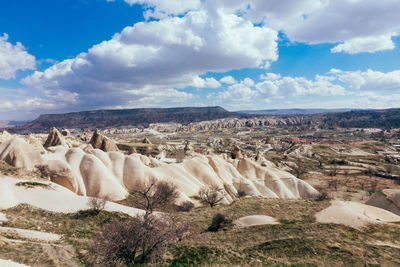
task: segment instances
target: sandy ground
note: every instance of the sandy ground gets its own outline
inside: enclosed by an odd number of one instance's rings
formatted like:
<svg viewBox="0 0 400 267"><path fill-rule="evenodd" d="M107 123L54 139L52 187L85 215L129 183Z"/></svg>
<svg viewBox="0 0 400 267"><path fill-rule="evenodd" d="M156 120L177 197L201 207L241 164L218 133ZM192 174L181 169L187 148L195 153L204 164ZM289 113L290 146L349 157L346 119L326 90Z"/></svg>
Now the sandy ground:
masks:
<svg viewBox="0 0 400 267"><path fill-rule="evenodd" d="M371 224L375 224L395 222L400 222L400 216L394 214L390 212L383 209L367 205L360 203L348 201L331 200L331 206L321 211L316 214L316 218L317 222L324 223L328 223L341 224L357 229L361 229Z"/></svg>
<svg viewBox="0 0 400 267"><path fill-rule="evenodd" d="M59 241L61 238L61 236L56 234L31 230L20 229L18 228L0 227L0 233L3 233L8 235L17 236L20 238L34 240L38 241L51 242Z"/></svg>
<svg viewBox="0 0 400 267"><path fill-rule="evenodd" d="M30 267L28 266L23 264L19 264L14 262L10 260L4 260L0 259L0 266L3 267Z"/></svg>
<svg viewBox="0 0 400 267"><path fill-rule="evenodd" d="M252 216L248 216L242 217L240 218L235 221L234 222L235 225L241 227L247 227L259 225L278 224L280 223L278 222L272 217L264 215L250 215Z"/></svg>
<svg viewBox="0 0 400 267"><path fill-rule="evenodd" d="M62 186L48 181L40 182L48 185L48 187L35 186L34 188L29 188L22 186L16 186L15 184L26 180L22 180L8 177L2 177L0 180L0 209L7 209L18 205L24 203L43 209L54 212L73 213L81 210L85 210L90 208L88 204L89 197L79 196ZM137 213L143 213L144 211L108 201L104 210L122 212L134 217Z"/></svg>

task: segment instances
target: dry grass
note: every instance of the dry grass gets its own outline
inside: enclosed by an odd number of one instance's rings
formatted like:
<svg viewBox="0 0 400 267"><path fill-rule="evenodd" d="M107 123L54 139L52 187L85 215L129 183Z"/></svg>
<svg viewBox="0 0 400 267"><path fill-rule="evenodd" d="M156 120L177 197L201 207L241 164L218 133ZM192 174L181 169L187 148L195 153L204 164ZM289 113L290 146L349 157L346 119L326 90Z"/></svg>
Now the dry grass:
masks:
<svg viewBox="0 0 400 267"><path fill-rule="evenodd" d="M266 199L260 198L242 198L230 205L223 205L212 208L207 207L197 208L189 212L177 213L177 219L190 221L192 235L182 241L174 243L162 260L162 265L179 266L218 265L250 266L281 265L350 266L358 266L382 263L389 265L399 265L400 261L398 257L399 249L369 244L377 241L397 243L400 232L400 226L373 226L364 231L358 231L348 227L330 224L315 223L314 214L330 205L327 201ZM47 244L27 242L20 243L10 242L6 245L0 245L1 257L36 266L66 266L74 263L80 266L85 266L91 237L113 218L128 219L126 215L102 211L97 215L84 212L73 214L50 213L24 204L5 211L9 220L3 226L51 232L63 235L63 239L56 244ZM219 232L211 233L206 231L215 213L222 213L228 220L232 221L243 216L261 214L271 216L279 220L280 225L268 225L245 228L239 228L227 223ZM64 255L61 263L56 261L57 252ZM72 246L74 250L67 250Z"/></svg>

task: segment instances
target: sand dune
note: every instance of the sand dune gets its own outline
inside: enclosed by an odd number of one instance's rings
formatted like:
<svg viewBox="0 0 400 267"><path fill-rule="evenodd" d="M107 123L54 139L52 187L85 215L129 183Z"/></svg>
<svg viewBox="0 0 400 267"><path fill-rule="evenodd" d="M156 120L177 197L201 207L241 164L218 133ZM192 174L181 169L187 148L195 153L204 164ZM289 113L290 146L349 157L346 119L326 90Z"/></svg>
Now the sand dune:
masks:
<svg viewBox="0 0 400 267"><path fill-rule="evenodd" d="M51 180L69 189L76 194L84 196L91 196L108 197L113 200L121 200L127 197L129 191L135 188L139 182L144 183L150 179L165 180L175 184L181 194L180 201L188 200L191 196L195 196L201 187L206 186L217 185L224 189L225 203L231 202L236 196L239 188L251 196L261 196L271 198L307 198L316 197L319 193L312 186L288 173L273 167L263 167L255 161L248 159L231 160L219 155L212 155L206 156L198 154L180 163L167 164L156 159L137 154L125 155L119 152L104 152L98 149L91 149L84 151L79 148L69 148L61 146L53 147L42 155L32 146L20 138L14 138L0 146L0 153L1 159L14 159L7 161L11 164L17 163L18 167L32 168L38 163L47 165L51 174ZM23 151L28 151L28 156Z"/></svg>
<svg viewBox="0 0 400 267"><path fill-rule="evenodd" d="M353 228L360 229L364 228L370 224L376 224L396 222L400 222L400 217L394 214L383 209L355 202L334 200L331 202L331 206L317 213L316 216L317 221L323 223L327 223L342 224Z"/></svg>

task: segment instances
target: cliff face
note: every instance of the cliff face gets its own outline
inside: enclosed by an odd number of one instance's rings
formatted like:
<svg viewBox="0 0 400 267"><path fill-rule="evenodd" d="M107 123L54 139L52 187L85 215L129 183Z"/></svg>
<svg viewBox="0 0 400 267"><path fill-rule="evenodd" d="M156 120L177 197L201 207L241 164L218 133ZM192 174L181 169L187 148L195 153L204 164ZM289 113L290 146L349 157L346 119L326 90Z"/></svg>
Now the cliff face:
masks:
<svg viewBox="0 0 400 267"><path fill-rule="evenodd" d="M35 120L20 127L20 129L27 129L31 130L48 129L52 127L63 128L97 128L108 127L131 126L142 126L146 127L151 123L175 123L188 124L194 122L241 116L235 113L230 112L220 107L185 107L181 108L153 108L133 109L111 110L101 110L77 112L62 114L53 114L41 115Z"/></svg>

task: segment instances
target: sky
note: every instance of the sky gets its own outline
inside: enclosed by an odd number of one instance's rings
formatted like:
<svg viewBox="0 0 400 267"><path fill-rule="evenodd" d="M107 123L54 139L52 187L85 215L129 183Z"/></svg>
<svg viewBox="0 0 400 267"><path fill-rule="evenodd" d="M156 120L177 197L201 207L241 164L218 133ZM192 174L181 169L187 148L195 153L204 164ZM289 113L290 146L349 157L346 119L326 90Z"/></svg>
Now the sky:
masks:
<svg viewBox="0 0 400 267"><path fill-rule="evenodd" d="M1 0L0 5L0 120L31 120L42 114L101 109L195 106L221 106L231 111L251 109L308 108L400 108L400 6L396 0L164 0Z"/></svg>

